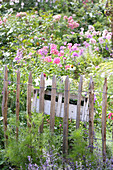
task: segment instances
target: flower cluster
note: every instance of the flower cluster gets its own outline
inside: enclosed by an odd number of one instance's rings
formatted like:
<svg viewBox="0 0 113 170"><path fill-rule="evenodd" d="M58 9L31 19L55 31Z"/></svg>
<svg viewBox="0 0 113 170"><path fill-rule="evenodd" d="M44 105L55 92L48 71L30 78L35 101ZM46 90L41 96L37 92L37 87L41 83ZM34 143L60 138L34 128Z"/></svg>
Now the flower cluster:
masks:
<svg viewBox="0 0 113 170"><path fill-rule="evenodd" d="M21 49L18 49L17 51L17 55L16 55L15 59L18 63L23 57L23 53Z"/></svg>
<svg viewBox="0 0 113 170"><path fill-rule="evenodd" d="M113 120L113 113L109 113L109 114L108 118L112 120Z"/></svg>
<svg viewBox="0 0 113 170"><path fill-rule="evenodd" d="M86 40L83 44L86 46L90 46L90 45L92 46L92 50L94 51L98 51L102 53L104 57L105 52L107 52L107 56L109 52L110 54L109 48L110 50L111 44L111 39L112 33L107 30L106 29L101 32L100 31L96 31L94 27L91 24L90 26L89 24L88 29L85 33L84 30L84 28L80 28L81 32L80 30L80 34L81 38L80 39L86 38Z"/></svg>
<svg viewBox="0 0 113 170"><path fill-rule="evenodd" d="M60 20L61 16L59 13L58 15L54 15L53 18L54 23L55 22Z"/></svg>
<svg viewBox="0 0 113 170"><path fill-rule="evenodd" d="M20 12L16 14L16 17L20 17L20 18L27 15L26 12Z"/></svg>
<svg viewBox="0 0 113 170"><path fill-rule="evenodd" d="M79 27L79 24L75 21L74 20L71 15L69 18L66 16L64 16L64 19L67 19L68 23L68 27L72 29Z"/></svg>

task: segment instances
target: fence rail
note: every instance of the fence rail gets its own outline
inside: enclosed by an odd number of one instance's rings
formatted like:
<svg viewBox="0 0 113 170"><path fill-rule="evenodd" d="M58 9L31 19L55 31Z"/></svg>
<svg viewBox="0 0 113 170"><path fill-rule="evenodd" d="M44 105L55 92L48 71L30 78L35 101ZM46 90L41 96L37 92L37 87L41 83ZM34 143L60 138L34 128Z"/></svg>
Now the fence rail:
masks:
<svg viewBox="0 0 113 170"><path fill-rule="evenodd" d="M63 127L63 153L67 154L68 146L68 128L69 108L69 98L73 96L73 99L77 98L77 108L76 125L76 129L78 129L80 124L80 120L81 102L85 97L82 96L82 88L83 80L82 76L81 76L78 89L78 95L74 95L70 93L70 86L69 77L67 76L65 81L64 94L64 106ZM94 84L91 76L89 86L89 97L86 99L90 99L88 100L89 116L89 146L93 146L94 136ZM106 159L106 120L107 100L107 78L105 78L105 81L103 86L102 109L102 147L103 161L107 160ZM5 147L7 144L8 136L6 135L7 127L7 114L8 88L8 75L7 66L5 66L4 73L3 97L2 104L2 109L3 121L4 129ZM50 122L50 130L53 134L54 132L55 112L55 104L56 96L58 95L56 91L56 80L55 76L53 76L51 92L48 93L51 95ZM45 86L45 81L43 73L42 72L40 80L39 99L39 111L40 113L44 112L44 102ZM30 71L27 86L27 113L30 119L32 108L31 109L32 101L31 103L32 84L32 75ZM17 84L16 97L16 120L18 123L19 119L19 111L20 83L20 72L18 69L17 75L17 79L16 86ZM59 110L61 103L62 95L63 94L59 93L59 98L58 103L59 103L58 108ZM43 131L43 122L44 124L43 120L39 130L41 134ZM36 102L38 90L34 90L35 93L34 98ZM18 141L18 126L16 129L16 137ZM90 152L93 152L93 147L92 147L91 148ZM34 108L36 109L36 104L35 102ZM30 127L29 123L26 124Z"/></svg>

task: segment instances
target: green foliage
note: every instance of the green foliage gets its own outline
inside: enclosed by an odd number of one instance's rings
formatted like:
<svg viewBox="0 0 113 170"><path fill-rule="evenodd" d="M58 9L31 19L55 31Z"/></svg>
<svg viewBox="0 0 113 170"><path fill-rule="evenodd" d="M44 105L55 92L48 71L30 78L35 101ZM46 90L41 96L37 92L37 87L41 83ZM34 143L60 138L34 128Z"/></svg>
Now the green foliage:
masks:
<svg viewBox="0 0 113 170"><path fill-rule="evenodd" d="M85 154L87 143L83 138L83 133L81 129L79 129L73 132L72 133L70 138L68 139L73 140L72 150L71 148L70 152L69 157L73 159L74 159L74 161L78 160L82 160L83 156L84 154L85 156Z"/></svg>
<svg viewBox="0 0 113 170"><path fill-rule="evenodd" d="M35 162L38 160L41 154L41 150L43 145L42 136L42 135L38 133L39 126L41 125L42 119L42 114L39 114L33 113L29 123L31 124L31 128L29 128L25 126L23 126L23 124L19 126L19 132L18 141L16 140L15 131L16 128L15 119L10 120L10 122L7 133L9 138L8 139L8 145L5 151L5 158L9 160L6 160L10 162L15 166L20 167L20 166L25 167L25 163L29 162L27 156L31 156Z"/></svg>
<svg viewBox="0 0 113 170"><path fill-rule="evenodd" d="M91 167L89 168L93 167L93 169L96 165L97 167L96 162L96 157L95 153L91 153L89 149L91 148L89 146L88 148L87 136L84 132L84 130L80 128L78 129L77 130L72 132L71 135L72 136L68 138L72 141L71 149L69 151L69 157L75 165L75 168L78 161L78 164L81 164L81 167L87 168ZM85 131L86 133L86 130Z"/></svg>
<svg viewBox="0 0 113 170"><path fill-rule="evenodd" d="M60 137L59 135L55 136L54 135L52 136L50 132L46 129L44 127L44 133L42 134L41 135L38 131L40 126L42 122L43 117L42 114L32 113L32 115L29 121L29 125L30 123L31 127L24 126L23 124L17 125L19 128L19 132L18 141L16 138L15 134L16 124L13 122L15 121L14 119L10 119L10 121L7 133L8 135L8 145L6 149L4 151L4 155L6 162L10 162L9 163L16 168L23 167L21 168L26 169L27 164L29 163L28 158L29 155L32 159L32 163L37 163L37 165L40 165L40 160L41 158L44 162L45 160L45 156L43 156L44 153L49 152L51 151L53 155L57 153L61 146L60 145L59 140L60 142Z"/></svg>

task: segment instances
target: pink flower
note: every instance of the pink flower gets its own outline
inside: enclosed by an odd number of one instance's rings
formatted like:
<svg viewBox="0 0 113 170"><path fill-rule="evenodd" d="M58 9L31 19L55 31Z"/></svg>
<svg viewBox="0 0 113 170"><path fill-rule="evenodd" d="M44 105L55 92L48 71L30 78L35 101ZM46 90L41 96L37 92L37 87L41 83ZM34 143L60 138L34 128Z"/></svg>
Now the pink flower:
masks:
<svg viewBox="0 0 113 170"><path fill-rule="evenodd" d="M3 18L3 21L6 22L8 20L5 18Z"/></svg>
<svg viewBox="0 0 113 170"><path fill-rule="evenodd" d="M62 64L60 64L59 67L62 67Z"/></svg>
<svg viewBox="0 0 113 170"><path fill-rule="evenodd" d="M60 58L56 57L56 59L55 57L53 63L58 64L60 63Z"/></svg>
<svg viewBox="0 0 113 170"><path fill-rule="evenodd" d="M73 19L71 15L68 19L68 22Z"/></svg>
<svg viewBox="0 0 113 170"><path fill-rule="evenodd" d="M90 41L91 44L96 44L96 40L93 38L91 38Z"/></svg>
<svg viewBox="0 0 113 170"><path fill-rule="evenodd" d="M103 37L99 37L98 39L100 44L103 44L104 42Z"/></svg>
<svg viewBox="0 0 113 170"><path fill-rule="evenodd" d="M110 40L111 38L111 34L109 32L106 37L107 40Z"/></svg>
<svg viewBox="0 0 113 170"><path fill-rule="evenodd" d="M52 60L51 56L47 56L49 57L45 57L44 60L44 61L48 62L52 62Z"/></svg>
<svg viewBox="0 0 113 170"><path fill-rule="evenodd" d="M97 47L96 46L95 51L99 51L99 47Z"/></svg>
<svg viewBox="0 0 113 170"><path fill-rule="evenodd" d="M109 114L108 118L112 120L113 120L113 113L109 113Z"/></svg>
<svg viewBox="0 0 113 170"><path fill-rule="evenodd" d="M64 45L68 44L66 43L68 42L64 42Z"/></svg>
<svg viewBox="0 0 113 170"><path fill-rule="evenodd" d="M51 49L50 54L53 54L58 55L58 53L59 53L57 49Z"/></svg>
<svg viewBox="0 0 113 170"><path fill-rule="evenodd" d="M58 54L59 57L64 56L64 51L62 49Z"/></svg>
<svg viewBox="0 0 113 170"><path fill-rule="evenodd" d="M50 49L57 49L57 45L53 44L51 44L50 47Z"/></svg>
<svg viewBox="0 0 113 170"><path fill-rule="evenodd" d="M3 22L2 19L1 21L0 19L0 26Z"/></svg>
<svg viewBox="0 0 113 170"><path fill-rule="evenodd" d="M18 13L17 12L16 17L21 17L21 15L22 14Z"/></svg>
<svg viewBox="0 0 113 170"><path fill-rule="evenodd" d="M65 19L68 19L68 17L66 16L62 17Z"/></svg>
<svg viewBox="0 0 113 170"><path fill-rule="evenodd" d="M69 67L70 69L70 65L66 65L65 67L66 71Z"/></svg>
<svg viewBox="0 0 113 170"><path fill-rule="evenodd" d="M88 28L90 31L94 31L95 30L93 26L91 25L89 25Z"/></svg>
<svg viewBox="0 0 113 170"><path fill-rule="evenodd" d="M61 127L62 125L63 124L58 125Z"/></svg>
<svg viewBox="0 0 113 170"><path fill-rule="evenodd" d="M47 74L43 73L44 77L46 77L46 75Z"/></svg>
<svg viewBox="0 0 113 170"><path fill-rule="evenodd" d="M61 15L59 13L58 15L54 15L53 18L54 20L52 21L59 21L61 17Z"/></svg>
<svg viewBox="0 0 113 170"><path fill-rule="evenodd" d="M64 60L66 60L66 57L63 57Z"/></svg>
<svg viewBox="0 0 113 170"><path fill-rule="evenodd" d="M89 46L89 42L88 44L85 40L83 44L85 45L86 48L90 47Z"/></svg>

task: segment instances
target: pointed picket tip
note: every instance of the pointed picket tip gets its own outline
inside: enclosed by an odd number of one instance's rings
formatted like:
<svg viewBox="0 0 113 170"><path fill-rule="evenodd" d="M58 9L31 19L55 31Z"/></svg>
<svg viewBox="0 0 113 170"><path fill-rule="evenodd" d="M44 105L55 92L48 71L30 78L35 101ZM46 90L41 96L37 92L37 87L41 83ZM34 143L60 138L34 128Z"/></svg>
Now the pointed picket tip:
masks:
<svg viewBox="0 0 113 170"><path fill-rule="evenodd" d="M52 82L52 88L56 88L56 77L57 76L53 75Z"/></svg>
<svg viewBox="0 0 113 170"><path fill-rule="evenodd" d="M69 83L69 76L66 76L65 83Z"/></svg>
<svg viewBox="0 0 113 170"><path fill-rule="evenodd" d="M80 80L84 79L83 78L83 75L80 75Z"/></svg>
<svg viewBox="0 0 113 170"><path fill-rule="evenodd" d="M40 87L45 87L45 80L43 72L41 73L40 82Z"/></svg>
<svg viewBox="0 0 113 170"><path fill-rule="evenodd" d="M18 68L17 73L17 75L20 75L20 70Z"/></svg>
<svg viewBox="0 0 113 170"><path fill-rule="evenodd" d="M94 88L94 84L92 76L90 76L90 81L89 86L89 90Z"/></svg>
<svg viewBox="0 0 113 170"><path fill-rule="evenodd" d="M105 77L105 79L104 83L107 83L107 77Z"/></svg>
<svg viewBox="0 0 113 170"><path fill-rule="evenodd" d="M41 74L41 79L45 78L44 77L43 71Z"/></svg>
<svg viewBox="0 0 113 170"><path fill-rule="evenodd" d="M65 90L69 90L70 89L70 85L69 76L67 76L65 80Z"/></svg>
<svg viewBox="0 0 113 170"><path fill-rule="evenodd" d="M5 71L7 71L7 66L5 64Z"/></svg>

